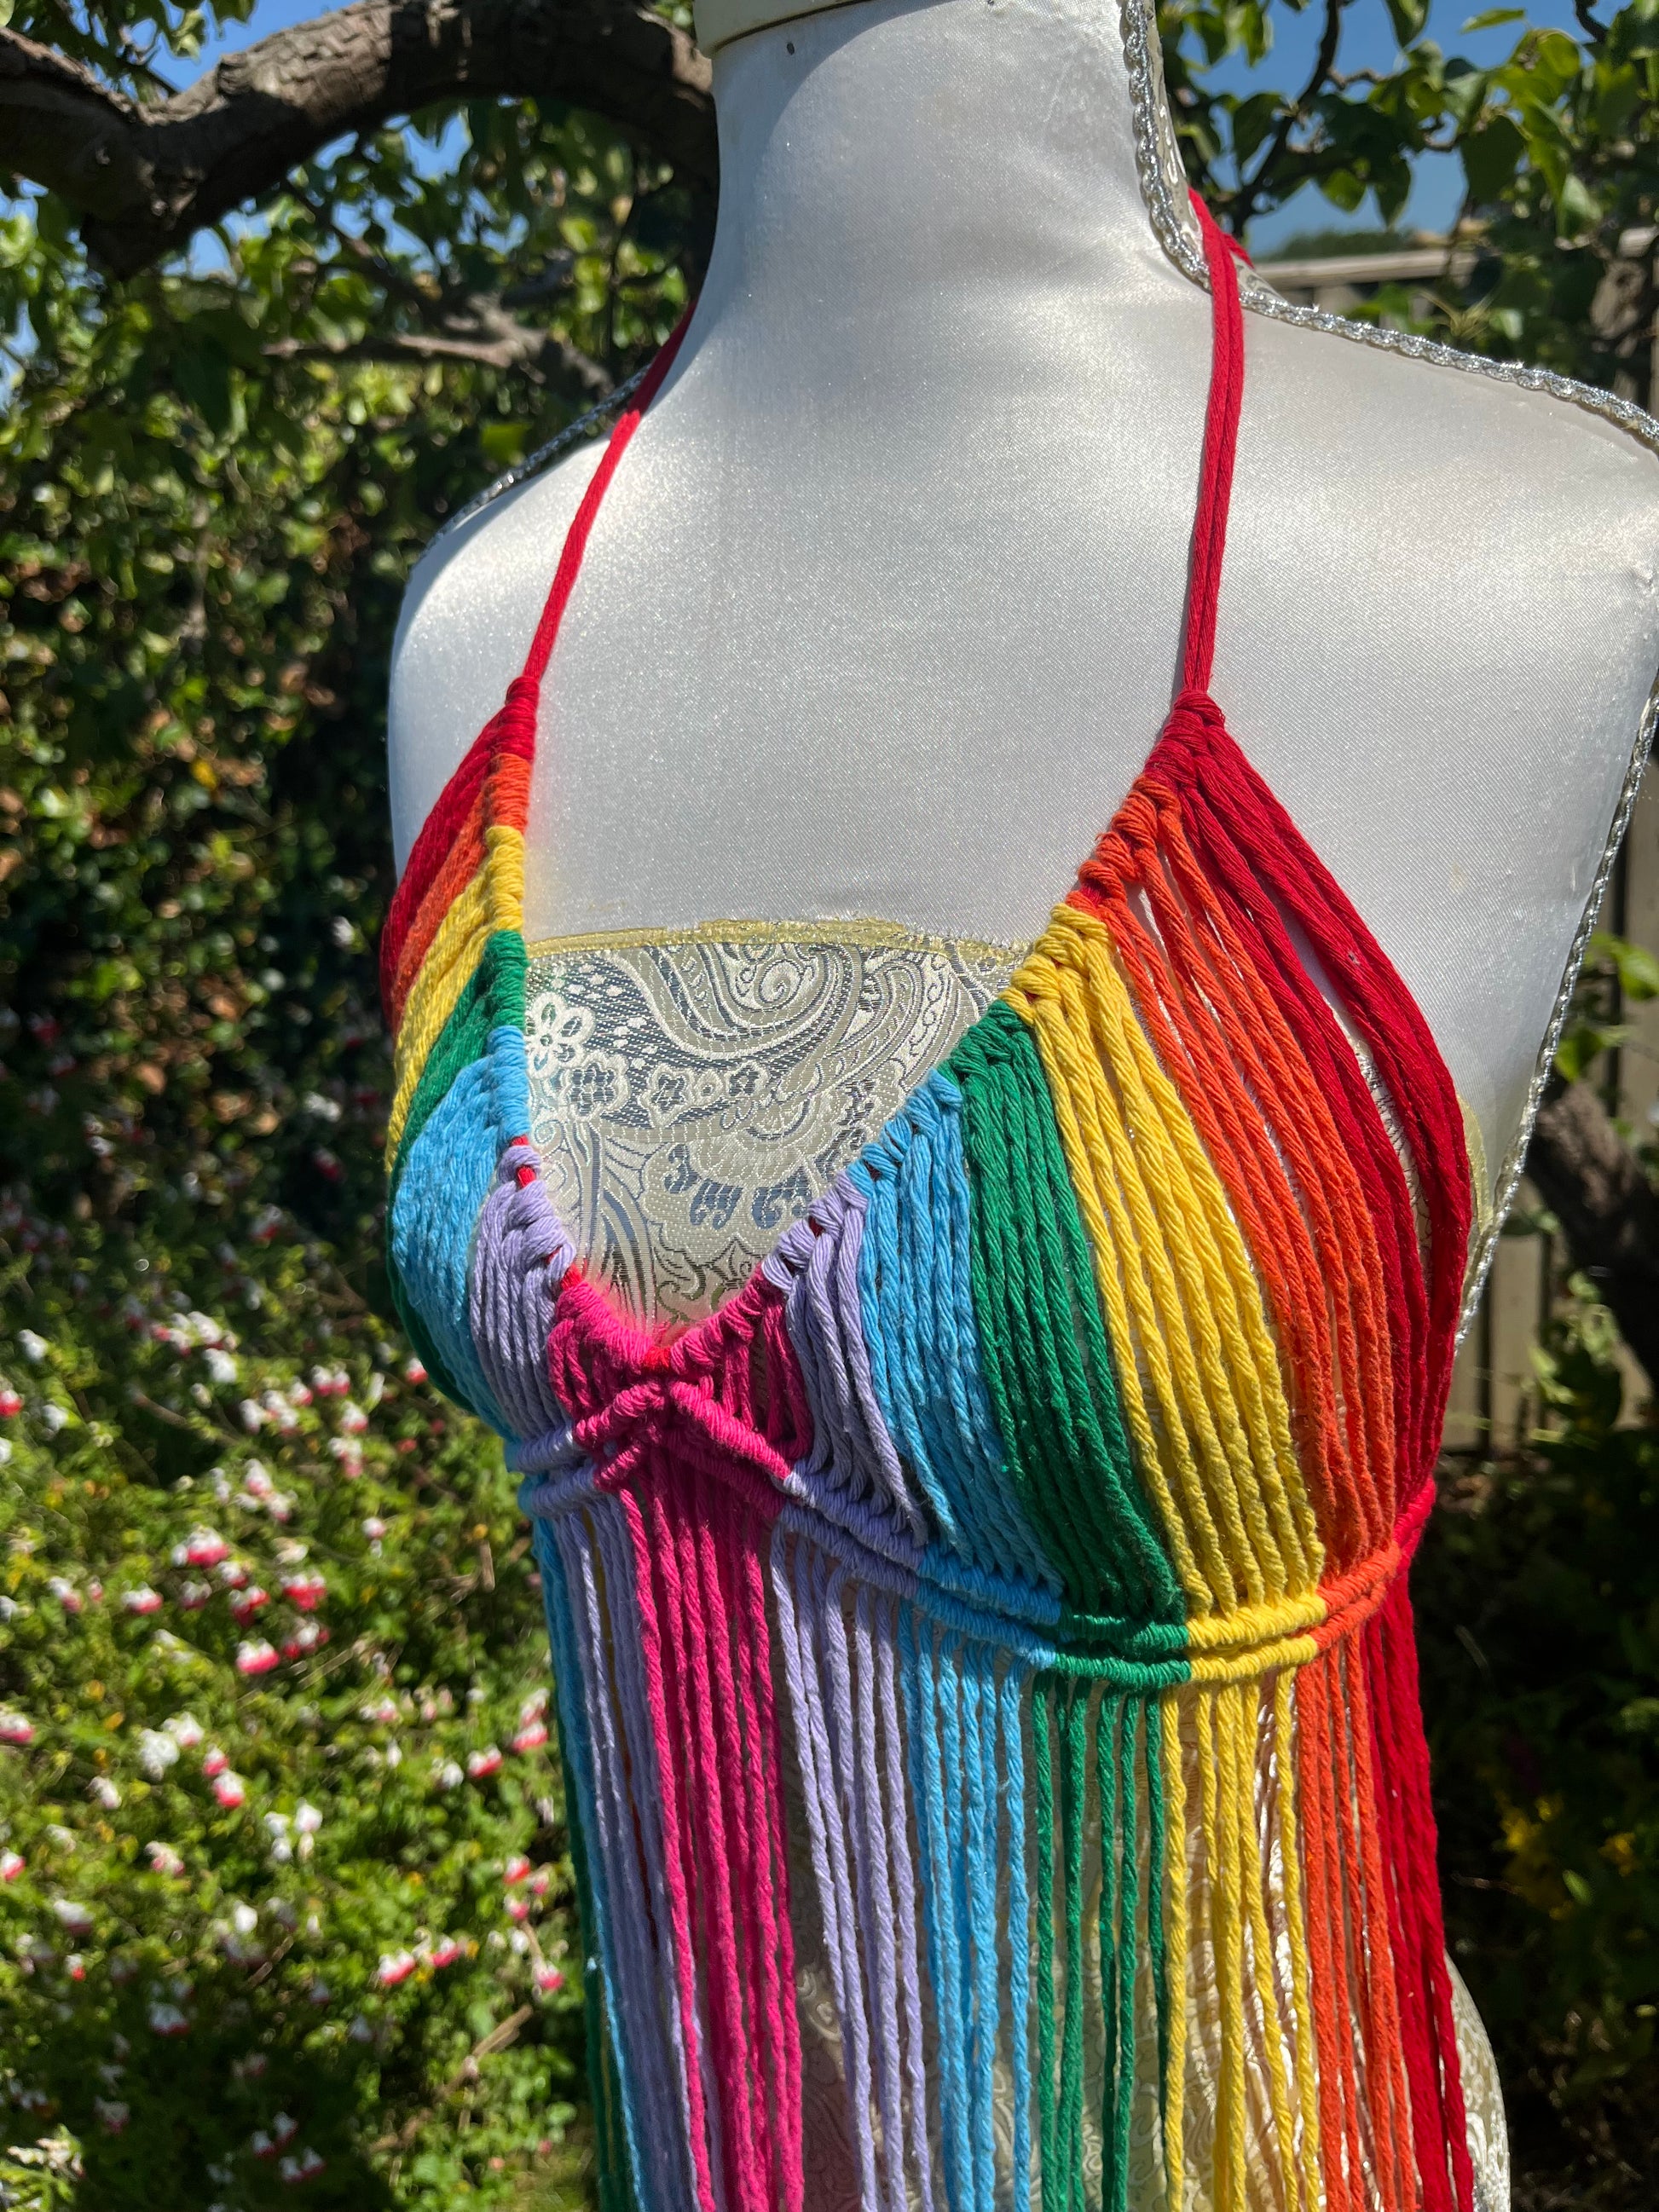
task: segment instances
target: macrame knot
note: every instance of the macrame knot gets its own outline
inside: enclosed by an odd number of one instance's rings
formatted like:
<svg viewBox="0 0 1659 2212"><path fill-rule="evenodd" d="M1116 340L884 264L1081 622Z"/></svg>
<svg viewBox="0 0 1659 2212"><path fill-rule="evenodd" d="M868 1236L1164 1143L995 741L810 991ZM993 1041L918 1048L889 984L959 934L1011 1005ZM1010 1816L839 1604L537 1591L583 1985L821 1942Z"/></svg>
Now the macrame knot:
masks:
<svg viewBox="0 0 1659 2212"><path fill-rule="evenodd" d="M561 1285L546 1344L547 1372L556 1400L572 1416L574 1441L593 1462L600 1485L613 1488L651 1468L664 1451L678 1462L718 1474L722 1466L738 1470L750 1500L774 1512L796 1461L811 1449L811 1419L787 1345L781 1293L759 1273L723 1309L678 1338L653 1340L613 1313L599 1291L572 1269Z"/></svg>
<svg viewBox="0 0 1659 2212"><path fill-rule="evenodd" d="M1216 743L1226 734L1223 710L1206 690L1186 689L1178 693L1170 708L1161 734L1147 762L1145 775L1150 781L1185 780L1213 752Z"/></svg>
<svg viewBox="0 0 1659 2212"><path fill-rule="evenodd" d="M498 744L519 745L533 742L540 693L540 680L522 671L509 682L502 705L495 719L495 737Z"/></svg>

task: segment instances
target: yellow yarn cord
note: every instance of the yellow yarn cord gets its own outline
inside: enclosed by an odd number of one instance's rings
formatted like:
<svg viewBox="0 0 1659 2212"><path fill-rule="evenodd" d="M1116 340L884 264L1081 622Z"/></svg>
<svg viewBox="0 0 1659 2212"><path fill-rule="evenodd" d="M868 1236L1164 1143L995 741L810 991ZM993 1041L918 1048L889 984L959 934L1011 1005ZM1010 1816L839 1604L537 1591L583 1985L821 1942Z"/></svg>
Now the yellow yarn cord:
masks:
<svg viewBox="0 0 1659 2212"><path fill-rule="evenodd" d="M1316 2046L1312 2015L1311 1975L1302 1888L1293 1723L1296 1675L1287 1668L1278 1672L1273 1685L1275 1792L1286 1932L1291 1960L1291 2000L1295 2028L1295 2070L1302 2125L1302 2154L1299 2163L1309 2212L1316 2212L1322 2201Z"/></svg>
<svg viewBox="0 0 1659 2212"><path fill-rule="evenodd" d="M396 1040L393 1097L387 1132L387 1159L395 1160L408 1114L425 1063L481 959L490 935L521 926L524 872L524 839L519 830L498 823L484 831L485 862L450 907L433 939L407 999Z"/></svg>
<svg viewBox="0 0 1659 2212"><path fill-rule="evenodd" d="M1241 1799L1240 1863L1251 1948L1251 1984L1261 2008L1266 2048L1268 2088L1287 2212L1293 2203L1296 2186L1295 2109L1286 2074L1285 2040L1281 2024L1278 1956L1267 1921L1255 1797L1261 1717L1261 1687L1259 1680L1239 1692L1232 1747ZM1292 2048L1292 2063L1300 2063L1301 2051Z"/></svg>
<svg viewBox="0 0 1659 2212"><path fill-rule="evenodd" d="M1164 2160L1166 2203L1172 2212L1182 2212L1185 2199L1184 2131L1188 1940L1188 1886L1186 1790L1181 1725L1181 1692L1170 1691L1159 1701L1160 1741L1165 1809L1165 1946L1167 2002L1165 2016Z"/></svg>
<svg viewBox="0 0 1659 2212"><path fill-rule="evenodd" d="M1243 1999L1242 1934L1239 1917L1237 1832L1239 1814L1235 1765L1224 1752L1224 1727L1219 1711L1238 1694L1233 1688L1200 1692L1194 1703L1200 1795L1200 1818L1206 1858L1206 1889L1218 2000L1220 2056L1214 2128L1213 2212L1246 2212L1246 2078L1242 2038Z"/></svg>
<svg viewBox="0 0 1659 2212"><path fill-rule="evenodd" d="M1032 1028L1050 1087L1066 1157L1094 1253L1097 1279L1114 1342L1124 1408L1142 1470L1164 1523L1194 1626L1208 1614L1266 1607L1316 1586L1323 1562L1311 1507L1291 1446L1289 1409L1258 1284L1220 1183L1175 1088L1156 1060L1100 921L1063 906L1006 994L1010 1005ZM1309 1625L1305 1614L1286 1614L1273 1632L1288 1635Z"/></svg>

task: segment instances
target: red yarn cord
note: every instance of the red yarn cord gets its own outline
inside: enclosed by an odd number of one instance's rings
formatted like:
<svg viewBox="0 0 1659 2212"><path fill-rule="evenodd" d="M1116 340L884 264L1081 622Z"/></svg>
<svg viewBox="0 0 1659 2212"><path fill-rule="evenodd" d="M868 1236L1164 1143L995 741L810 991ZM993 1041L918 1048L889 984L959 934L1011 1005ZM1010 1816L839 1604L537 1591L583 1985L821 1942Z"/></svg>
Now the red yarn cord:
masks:
<svg viewBox="0 0 1659 2212"><path fill-rule="evenodd" d="M694 310L695 303L688 307L656 356L635 394L614 426L603 456L568 528L550 591L519 682L522 685L537 690L548 665L599 507L628 445L672 368Z"/></svg>
<svg viewBox="0 0 1659 2212"><path fill-rule="evenodd" d="M1228 241L1196 193L1190 195L1202 234L1212 301L1212 357L1198 505L1194 528L1182 676L1183 690L1207 693L1213 658L1218 598L1243 387L1243 329L1234 258Z"/></svg>

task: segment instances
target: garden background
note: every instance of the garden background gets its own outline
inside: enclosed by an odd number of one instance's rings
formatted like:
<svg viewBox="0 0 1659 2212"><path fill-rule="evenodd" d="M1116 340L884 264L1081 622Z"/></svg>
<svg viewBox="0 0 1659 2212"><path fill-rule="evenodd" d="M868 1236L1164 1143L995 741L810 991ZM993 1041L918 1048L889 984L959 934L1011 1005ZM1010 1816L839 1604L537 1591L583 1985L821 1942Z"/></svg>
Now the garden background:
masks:
<svg viewBox="0 0 1659 2212"><path fill-rule="evenodd" d="M437 523L644 359L694 287L713 214L706 122L605 119L538 80L360 118L228 213L204 203L123 232L75 144L16 103L51 61L155 117L210 58L284 19L166 0L3 0L0 167L16 171L0 228L0 2203L125 2212L246 2212L299 2197L319 2207L552 2207L582 2203L587 2170L581 1982L536 1574L495 1443L436 1395L396 1329L378 1253L388 1065L373 957L392 884L382 752L388 653L404 580ZM1521 1226L1553 1233L1552 1297L1534 1364L1534 1432L1452 1465L1417 1577L1452 1943L1495 2040L1510 2098L1520 2209L1650 2207L1659 2173L1659 1443L1644 1373L1617 1345L1659 1309L1654 1132L1607 1121L1625 1013L1659 984L1650 951L1601 940L1561 1066L1623 1181L1609 1247L1568 1172ZM1359 310L1650 396L1659 164L1659 5L1430 22L1427 0L1184 0L1164 11L1165 60L1192 176L1259 252L1319 233L1385 244L1405 224L1464 225L1454 272ZM686 11L611 9L687 68Z"/></svg>

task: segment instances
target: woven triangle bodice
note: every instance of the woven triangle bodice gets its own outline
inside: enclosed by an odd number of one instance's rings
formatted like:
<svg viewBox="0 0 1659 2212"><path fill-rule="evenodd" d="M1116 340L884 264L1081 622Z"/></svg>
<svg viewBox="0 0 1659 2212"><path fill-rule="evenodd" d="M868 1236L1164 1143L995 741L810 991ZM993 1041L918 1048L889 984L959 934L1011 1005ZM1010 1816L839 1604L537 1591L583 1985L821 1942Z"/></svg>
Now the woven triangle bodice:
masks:
<svg viewBox="0 0 1659 2212"><path fill-rule="evenodd" d="M435 1378L504 1435L543 1565L592 2000L590 2060L607 2202L653 2212L815 2212L1271 2205L1291 2212L1468 2212L1473 2195L1405 1572L1430 1507L1470 1228L1470 1178L1458 1101L1423 1017L1365 925L1231 737L1208 688L1245 354L1232 253L1203 212L1215 343L1180 690L1143 771L1008 986L723 1307L676 1335L636 1327L577 1266L531 1146L521 900L529 782L542 681L605 491L672 359L678 331L617 428L572 526L527 664L428 819L397 894L382 954L398 1063L389 1142L391 1270L407 1328Z"/></svg>

